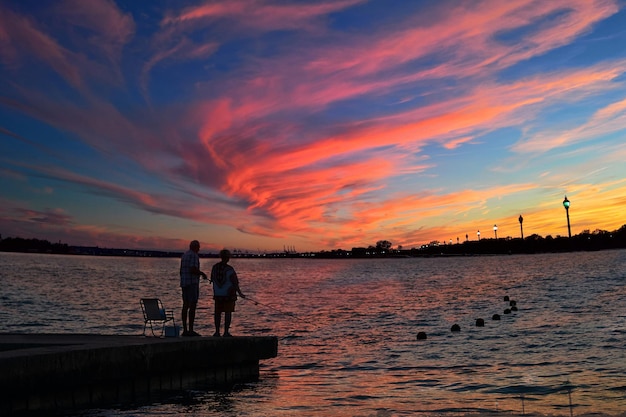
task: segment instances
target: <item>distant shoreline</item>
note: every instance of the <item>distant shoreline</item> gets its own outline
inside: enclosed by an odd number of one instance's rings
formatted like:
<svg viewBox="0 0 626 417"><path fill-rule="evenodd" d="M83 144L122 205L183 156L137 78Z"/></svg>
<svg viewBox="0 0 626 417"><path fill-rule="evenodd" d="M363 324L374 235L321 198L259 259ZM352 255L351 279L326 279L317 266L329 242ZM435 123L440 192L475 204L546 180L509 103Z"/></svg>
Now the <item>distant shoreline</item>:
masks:
<svg viewBox="0 0 626 417"><path fill-rule="evenodd" d="M404 255L400 254L372 254L363 256L351 254L347 251L341 255L325 253L275 253L255 254L245 253L233 254L232 258L251 259L396 259L419 258L447 258L491 256L530 255L548 253L565 253L614 250L625 249L624 247L612 247L608 248L598 248L563 250L554 250L526 252L513 252L447 253L443 252L437 253L424 252ZM0 250L3 253L42 254L76 256L121 257L150 258L180 258L184 252L151 251L101 248L95 251L91 250L82 250L66 252L27 250L22 251L16 250ZM219 259L219 253L199 253L200 258L207 259Z"/></svg>
<svg viewBox="0 0 626 417"><path fill-rule="evenodd" d="M314 259L393 258L472 256L525 254L594 251L626 248L626 224L619 229L612 232L597 230L593 232L585 231L572 237L552 236L543 237L535 234L524 238L486 238L475 240L466 240L461 242L458 238L456 243L435 241L417 248L405 249L400 246L392 248L390 242L384 241L386 245L363 247L355 247L349 250L338 249L313 252L298 252L291 250L257 253L236 250L232 251L232 258L305 258ZM35 253L102 256L169 258L180 258L184 252L117 248L101 248L97 246L80 246L57 243L52 243L46 240L8 237L0 240L0 252ZM200 253L200 258L219 258L217 253Z"/></svg>

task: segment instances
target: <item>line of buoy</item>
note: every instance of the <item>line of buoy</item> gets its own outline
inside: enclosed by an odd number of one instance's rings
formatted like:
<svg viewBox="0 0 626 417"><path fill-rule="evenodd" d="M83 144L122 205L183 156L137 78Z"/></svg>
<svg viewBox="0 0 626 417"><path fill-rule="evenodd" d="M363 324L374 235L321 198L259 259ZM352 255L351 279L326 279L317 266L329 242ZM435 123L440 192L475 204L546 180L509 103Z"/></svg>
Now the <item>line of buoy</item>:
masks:
<svg viewBox="0 0 626 417"><path fill-rule="evenodd" d="M518 311L517 303L515 300L511 300L509 295L504 296L504 301L509 303L509 308L505 308L503 312L506 316L514 312ZM427 340L427 334L422 331L417 333L416 340ZM454 333L462 331L459 324L456 323L451 326L450 331ZM484 319L478 318L475 322L475 327L484 327L485 323ZM493 321L497 321L501 320L501 316L498 314L493 314L492 319Z"/></svg>

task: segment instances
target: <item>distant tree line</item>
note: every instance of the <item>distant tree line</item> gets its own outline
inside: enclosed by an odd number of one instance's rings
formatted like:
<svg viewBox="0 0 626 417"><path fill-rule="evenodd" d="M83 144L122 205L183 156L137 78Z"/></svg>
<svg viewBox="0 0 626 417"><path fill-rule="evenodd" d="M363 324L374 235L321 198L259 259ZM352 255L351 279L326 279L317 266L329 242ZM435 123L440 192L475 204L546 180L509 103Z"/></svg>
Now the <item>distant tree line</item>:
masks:
<svg viewBox="0 0 626 417"><path fill-rule="evenodd" d="M388 240L380 240L374 245L366 247L355 247L348 251L340 249L318 253L316 257L332 258L405 257L438 256L482 255L495 254L524 254L579 251L589 251L626 248L626 224L612 232L598 229L594 231L585 230L579 234L571 237L551 236L544 237L534 234L524 238L483 238L479 240L467 240L462 242L446 244L434 241L419 248L404 249L401 245L394 249Z"/></svg>
<svg viewBox="0 0 626 417"><path fill-rule="evenodd" d="M74 246L62 243L52 243L46 240L34 239L28 239L17 237L11 237L2 239L0 235L0 251L7 252L41 253L56 254L90 255L99 256L124 256L147 257L179 257L183 254L180 252L172 252L145 250L126 249L114 248L102 248L95 246Z"/></svg>
<svg viewBox="0 0 626 417"><path fill-rule="evenodd" d="M477 255L502 254L527 254L553 252L590 251L626 248L626 224L612 232L597 229L592 232L587 230L571 237L551 236L544 237L534 234L524 238L490 238L446 244L434 241L419 248L404 249L401 245L394 249L392 243L387 240L381 240L367 247L356 247L349 250L338 249L326 251L302 253L248 254L239 254L238 257L262 257L277 258L281 257L336 258L364 258ZM112 249L95 247L73 246L59 242L54 244L46 240L11 237L3 239L0 234L0 251L9 252L17 252L114 256L179 257L183 253L174 252L122 249ZM209 254L202 257L211 257L217 255Z"/></svg>
<svg viewBox="0 0 626 417"><path fill-rule="evenodd" d="M550 236L544 237L534 234L524 238L516 238L482 239L478 241L468 241L458 244L438 246L436 247L430 246L421 250L420 252L430 254L491 254L524 253L528 254L554 252L587 251L626 248L626 224L612 232L597 229L593 232L586 230L570 238L561 236L555 237Z"/></svg>
<svg viewBox="0 0 626 417"><path fill-rule="evenodd" d="M0 236L0 251L11 252L21 252L44 253L65 254L70 253L70 247L66 244L60 243L52 243L46 240L34 239L26 239L18 237L11 237L3 239Z"/></svg>

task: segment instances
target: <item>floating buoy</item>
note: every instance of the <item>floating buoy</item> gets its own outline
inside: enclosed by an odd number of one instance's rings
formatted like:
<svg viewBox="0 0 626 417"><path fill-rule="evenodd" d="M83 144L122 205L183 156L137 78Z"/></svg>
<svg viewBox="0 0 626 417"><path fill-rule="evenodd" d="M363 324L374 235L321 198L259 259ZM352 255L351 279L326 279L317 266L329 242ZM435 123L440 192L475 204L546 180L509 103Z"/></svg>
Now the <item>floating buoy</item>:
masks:
<svg viewBox="0 0 626 417"><path fill-rule="evenodd" d="M516 306L516 302L515 300L511 300L509 304L511 305L509 306Z"/></svg>
<svg viewBox="0 0 626 417"><path fill-rule="evenodd" d="M511 312L511 310L509 309L505 309L504 312L504 314L510 314Z"/></svg>
<svg viewBox="0 0 626 417"><path fill-rule="evenodd" d="M480 318L479 318L477 319L476 320L476 327L484 327L485 324L484 319Z"/></svg>
<svg viewBox="0 0 626 417"><path fill-rule="evenodd" d="M461 330L459 325L458 324L454 324L453 326L452 324L451 331L454 332L459 332Z"/></svg>
<svg viewBox="0 0 626 417"><path fill-rule="evenodd" d="M509 301L509 296L504 296L504 301Z"/></svg>
<svg viewBox="0 0 626 417"><path fill-rule="evenodd" d="M417 337L416 335L417 340L426 340L427 338L427 336L425 332L418 332Z"/></svg>
<svg viewBox="0 0 626 417"><path fill-rule="evenodd" d="M495 314L492 316L492 320L500 320L501 318L499 314Z"/></svg>

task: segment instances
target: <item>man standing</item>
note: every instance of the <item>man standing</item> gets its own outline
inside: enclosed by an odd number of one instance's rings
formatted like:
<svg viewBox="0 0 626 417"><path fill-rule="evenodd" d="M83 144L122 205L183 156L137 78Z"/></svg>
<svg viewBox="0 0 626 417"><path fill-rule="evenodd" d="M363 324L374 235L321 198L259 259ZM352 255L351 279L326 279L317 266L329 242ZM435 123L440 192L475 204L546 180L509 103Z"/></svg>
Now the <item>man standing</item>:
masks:
<svg viewBox="0 0 626 417"><path fill-rule="evenodd" d="M180 285L182 289L183 306L181 313L183 325L183 331L182 336L200 336L194 329L195 314L199 295L199 280L200 276L207 280L207 275L200 270L200 264L198 252L200 248L200 243L196 240L190 241L189 250L184 253L181 259L180 272Z"/></svg>
<svg viewBox="0 0 626 417"><path fill-rule="evenodd" d="M233 267L228 264L231 255L229 250L223 249L220 253L221 262L214 265L211 272L211 279L213 286L215 305L215 313L214 318L216 331L213 336L220 337L221 314L223 311L225 316L223 337L230 337L229 329L231 324L232 314L235 310L235 305L237 298L237 294L243 298L246 296L241 292L237 275Z"/></svg>

